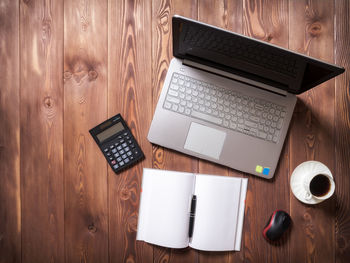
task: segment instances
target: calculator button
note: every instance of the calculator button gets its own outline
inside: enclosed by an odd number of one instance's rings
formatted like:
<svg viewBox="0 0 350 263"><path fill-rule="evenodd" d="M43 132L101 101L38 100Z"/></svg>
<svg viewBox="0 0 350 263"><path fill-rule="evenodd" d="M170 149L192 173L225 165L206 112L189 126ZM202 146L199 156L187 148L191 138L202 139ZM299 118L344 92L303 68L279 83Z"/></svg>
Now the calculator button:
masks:
<svg viewBox="0 0 350 263"><path fill-rule="evenodd" d="M115 165L116 163L115 159L114 161L113 159L111 162L112 165Z"/></svg>
<svg viewBox="0 0 350 263"><path fill-rule="evenodd" d="M110 162L111 161L115 159L113 157L109 157Z"/></svg>
<svg viewBox="0 0 350 263"><path fill-rule="evenodd" d="M124 164L124 162L122 161L118 164L121 166L125 165Z"/></svg>
<svg viewBox="0 0 350 263"><path fill-rule="evenodd" d="M130 161L129 158L127 158L123 161L126 163L128 163Z"/></svg>
<svg viewBox="0 0 350 263"><path fill-rule="evenodd" d="M116 158L120 156L118 152L114 154L115 159Z"/></svg>
<svg viewBox="0 0 350 263"><path fill-rule="evenodd" d="M122 139L122 136L118 136L118 139Z"/></svg>
<svg viewBox="0 0 350 263"><path fill-rule="evenodd" d="M123 135L126 136L129 134L126 132L125 131Z"/></svg>
<svg viewBox="0 0 350 263"><path fill-rule="evenodd" d="M111 144L110 149L113 149L114 147L114 145L112 145Z"/></svg>
<svg viewBox="0 0 350 263"><path fill-rule="evenodd" d="M118 163L117 165L116 163L113 167L114 169L118 169L119 167Z"/></svg>
<svg viewBox="0 0 350 263"><path fill-rule="evenodd" d="M135 145L133 144L130 145L131 148L135 148Z"/></svg>
<svg viewBox="0 0 350 263"><path fill-rule="evenodd" d="M121 138L120 143L124 143L125 141L126 140L122 139Z"/></svg>
<svg viewBox="0 0 350 263"><path fill-rule="evenodd" d="M120 150L119 152L121 155L125 153L125 151L124 150Z"/></svg>
<svg viewBox="0 0 350 263"><path fill-rule="evenodd" d="M128 156L132 155L131 151L128 151L127 154Z"/></svg>
<svg viewBox="0 0 350 263"><path fill-rule="evenodd" d="M135 158L132 156L129 157L131 161L132 160Z"/></svg>
<svg viewBox="0 0 350 263"><path fill-rule="evenodd" d="M125 139L128 140L131 138L128 136L126 136Z"/></svg>
<svg viewBox="0 0 350 263"><path fill-rule="evenodd" d="M114 145L117 147L119 144L117 141Z"/></svg>
<svg viewBox="0 0 350 263"><path fill-rule="evenodd" d="M117 148L119 151L123 148L119 145Z"/></svg>
<svg viewBox="0 0 350 263"><path fill-rule="evenodd" d="M137 155L139 154L138 150L134 150L134 154Z"/></svg>
<svg viewBox="0 0 350 263"><path fill-rule="evenodd" d="M112 153L116 153L118 151L116 149L112 149Z"/></svg>
<svg viewBox="0 0 350 263"><path fill-rule="evenodd" d="M118 162L121 162L122 160L121 156L120 158L119 156L117 159Z"/></svg>
<svg viewBox="0 0 350 263"><path fill-rule="evenodd" d="M127 145L128 144L124 143L121 145L125 148Z"/></svg>
<svg viewBox="0 0 350 263"><path fill-rule="evenodd" d="M106 148L103 150L105 153L109 151L109 150L110 149Z"/></svg>
<svg viewBox="0 0 350 263"><path fill-rule="evenodd" d="M123 154L122 157L124 159L128 156L125 154Z"/></svg>
<svg viewBox="0 0 350 263"><path fill-rule="evenodd" d="M132 144L132 141L130 140L128 140L128 144Z"/></svg>
<svg viewBox="0 0 350 263"><path fill-rule="evenodd" d="M128 148L127 146L124 150L127 152L130 150L129 146Z"/></svg>
<svg viewBox="0 0 350 263"><path fill-rule="evenodd" d="M111 153L109 152L106 153L107 156L111 156Z"/></svg>

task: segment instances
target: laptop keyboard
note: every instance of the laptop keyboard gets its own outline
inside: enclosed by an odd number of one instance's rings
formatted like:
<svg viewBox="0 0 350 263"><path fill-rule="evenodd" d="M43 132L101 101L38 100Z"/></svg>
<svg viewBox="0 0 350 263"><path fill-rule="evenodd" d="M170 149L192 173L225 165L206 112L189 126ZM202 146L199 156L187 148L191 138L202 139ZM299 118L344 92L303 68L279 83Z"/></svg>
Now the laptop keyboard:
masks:
<svg viewBox="0 0 350 263"><path fill-rule="evenodd" d="M248 96L238 92L230 90L187 76L177 73L173 73L170 85L163 106L165 109L185 115L210 122L222 127L236 131L250 136L277 143L286 113L286 107L278 105L268 101Z"/></svg>

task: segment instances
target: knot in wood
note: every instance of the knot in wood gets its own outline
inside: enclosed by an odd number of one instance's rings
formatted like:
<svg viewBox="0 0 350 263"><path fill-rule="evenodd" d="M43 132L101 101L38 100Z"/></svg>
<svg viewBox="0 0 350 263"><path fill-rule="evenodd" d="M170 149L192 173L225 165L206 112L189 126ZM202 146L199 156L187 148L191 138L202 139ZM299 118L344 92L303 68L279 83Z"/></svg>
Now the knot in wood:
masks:
<svg viewBox="0 0 350 263"><path fill-rule="evenodd" d="M49 96L48 96L44 98L44 106L47 108L52 108L53 106L52 107L53 102L52 98Z"/></svg>
<svg viewBox="0 0 350 263"><path fill-rule="evenodd" d="M320 35L322 30L322 27L320 22L315 22L313 23L308 26L308 30L309 34L313 37L316 37Z"/></svg>
<svg viewBox="0 0 350 263"><path fill-rule="evenodd" d="M89 80L91 81L95 80L98 76L98 74L95 70L91 70L88 72Z"/></svg>
<svg viewBox="0 0 350 263"><path fill-rule="evenodd" d="M121 191L121 196L120 196L122 200L125 200L123 201L127 200L131 197L131 193L129 189L125 188L124 187Z"/></svg>
<svg viewBox="0 0 350 263"><path fill-rule="evenodd" d="M48 19L44 20L43 19L42 26L42 38L43 40L50 39L51 37L51 21Z"/></svg>
<svg viewBox="0 0 350 263"><path fill-rule="evenodd" d="M63 75L65 81L66 80L67 80L71 78L72 77L72 73L68 71L65 71Z"/></svg>
<svg viewBox="0 0 350 263"><path fill-rule="evenodd" d="M93 223L89 225L88 228L88 229L90 233L94 233L97 232L97 228L93 225L95 224Z"/></svg>

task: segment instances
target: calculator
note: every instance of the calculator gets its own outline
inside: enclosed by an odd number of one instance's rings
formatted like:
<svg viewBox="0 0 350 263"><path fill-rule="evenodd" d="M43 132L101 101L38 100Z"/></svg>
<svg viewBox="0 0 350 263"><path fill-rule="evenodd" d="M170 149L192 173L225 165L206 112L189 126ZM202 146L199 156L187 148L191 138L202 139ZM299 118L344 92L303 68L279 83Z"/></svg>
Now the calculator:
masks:
<svg viewBox="0 0 350 263"><path fill-rule="evenodd" d="M130 167L136 163L144 158L144 155L136 140L120 114L118 114L113 117L109 119L98 125L89 131L101 150L114 172L118 174L119 173L126 168Z"/></svg>

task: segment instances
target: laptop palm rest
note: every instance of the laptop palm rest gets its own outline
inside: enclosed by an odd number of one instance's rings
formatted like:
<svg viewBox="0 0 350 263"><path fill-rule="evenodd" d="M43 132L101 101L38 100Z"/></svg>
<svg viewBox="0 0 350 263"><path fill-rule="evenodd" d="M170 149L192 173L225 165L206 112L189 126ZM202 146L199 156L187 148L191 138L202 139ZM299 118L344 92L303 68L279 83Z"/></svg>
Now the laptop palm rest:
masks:
<svg viewBox="0 0 350 263"><path fill-rule="evenodd" d="M220 156L224 143L226 137L226 133L220 130L209 127L193 122L192 122L189 130L187 136L184 148L191 151L213 158L218 160Z"/></svg>

